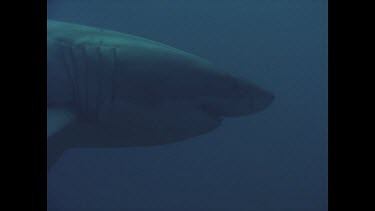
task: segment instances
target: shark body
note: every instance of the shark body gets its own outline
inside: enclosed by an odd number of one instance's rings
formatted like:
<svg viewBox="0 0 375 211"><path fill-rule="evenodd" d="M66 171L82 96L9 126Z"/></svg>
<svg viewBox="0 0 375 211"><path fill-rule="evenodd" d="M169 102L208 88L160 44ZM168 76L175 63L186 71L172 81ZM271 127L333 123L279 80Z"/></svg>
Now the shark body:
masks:
<svg viewBox="0 0 375 211"><path fill-rule="evenodd" d="M55 163L65 150L72 148L151 146L175 142L206 133L218 127L225 116L229 117L247 115L261 111L271 104L274 97L271 93L250 82L225 73L210 62L197 56L158 42L135 36L113 31L75 24L51 20L47 20L47 121L48 169Z"/></svg>

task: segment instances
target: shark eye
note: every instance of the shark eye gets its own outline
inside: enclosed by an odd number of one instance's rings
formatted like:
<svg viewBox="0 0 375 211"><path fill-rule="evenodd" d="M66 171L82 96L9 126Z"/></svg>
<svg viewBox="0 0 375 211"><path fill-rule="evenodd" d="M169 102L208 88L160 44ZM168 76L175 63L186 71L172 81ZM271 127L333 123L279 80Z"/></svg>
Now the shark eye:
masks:
<svg viewBox="0 0 375 211"><path fill-rule="evenodd" d="M230 79L228 83L228 94L232 97L237 98L241 98L245 97L248 93L248 91L245 84L240 80L233 78Z"/></svg>

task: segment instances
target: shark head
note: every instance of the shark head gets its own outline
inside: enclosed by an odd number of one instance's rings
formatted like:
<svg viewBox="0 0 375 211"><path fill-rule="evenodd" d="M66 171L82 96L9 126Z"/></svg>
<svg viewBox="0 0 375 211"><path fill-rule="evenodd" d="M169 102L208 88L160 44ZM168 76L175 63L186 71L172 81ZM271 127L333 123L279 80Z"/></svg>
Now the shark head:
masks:
<svg viewBox="0 0 375 211"><path fill-rule="evenodd" d="M274 95L270 92L248 81L229 75L213 75L211 80L202 85L203 89L207 90L207 95L201 96L199 108L200 108L207 112L217 116L228 117L233 117L253 114L261 111L268 107L274 99Z"/></svg>
<svg viewBox="0 0 375 211"><path fill-rule="evenodd" d="M215 118L240 116L252 114L262 111L270 105L274 98L273 94L248 80L235 76L219 68L212 63L202 58L162 44L142 40L142 42L134 41L131 48L135 54L129 56L129 48L125 53L122 49L118 49L116 53L117 58L127 58L125 59L118 59L118 68L113 85L115 94L115 102L126 104L126 102L151 107L155 107L172 104L185 109L187 108L206 113Z"/></svg>

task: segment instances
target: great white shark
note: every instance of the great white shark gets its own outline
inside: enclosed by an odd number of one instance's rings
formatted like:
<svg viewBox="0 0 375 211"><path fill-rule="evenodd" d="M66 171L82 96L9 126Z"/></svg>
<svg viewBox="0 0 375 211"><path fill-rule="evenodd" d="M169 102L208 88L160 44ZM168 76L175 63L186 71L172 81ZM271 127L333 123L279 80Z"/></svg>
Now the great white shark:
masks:
<svg viewBox="0 0 375 211"><path fill-rule="evenodd" d="M244 79L235 77L223 71L207 60L164 44L140 37L104 29L52 20L47 20L47 163L48 170L58 160L65 150L73 148L94 148L144 146L151 146L180 141L211 131L219 126L224 117L232 117L252 114L263 110L270 105L274 98L273 94Z"/></svg>

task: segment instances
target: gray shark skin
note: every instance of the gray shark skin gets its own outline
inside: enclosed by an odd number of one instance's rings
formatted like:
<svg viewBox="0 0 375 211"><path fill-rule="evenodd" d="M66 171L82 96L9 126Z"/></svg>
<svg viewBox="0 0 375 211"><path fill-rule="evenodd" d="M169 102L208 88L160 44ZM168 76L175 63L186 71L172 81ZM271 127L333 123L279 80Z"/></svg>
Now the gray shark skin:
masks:
<svg viewBox="0 0 375 211"><path fill-rule="evenodd" d="M218 127L224 117L232 117L252 114L263 110L270 105L274 98L273 94L245 80L234 77L221 71L211 63L199 57L164 44L139 37L108 30L51 20L47 20L47 145L48 151L47 165L48 169L55 163L65 150L72 148L141 147L165 144L184 140L188 138L206 133Z"/></svg>

